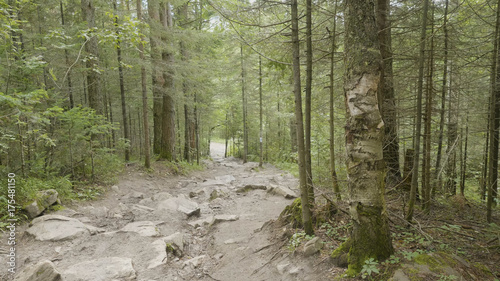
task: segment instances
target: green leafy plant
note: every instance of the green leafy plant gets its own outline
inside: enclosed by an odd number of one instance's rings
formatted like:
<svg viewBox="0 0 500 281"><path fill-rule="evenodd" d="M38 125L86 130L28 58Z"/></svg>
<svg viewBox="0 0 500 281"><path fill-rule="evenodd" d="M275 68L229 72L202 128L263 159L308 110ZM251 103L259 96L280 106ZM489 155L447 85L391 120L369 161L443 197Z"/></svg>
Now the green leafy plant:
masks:
<svg viewBox="0 0 500 281"><path fill-rule="evenodd" d="M370 278L371 278L372 273L378 274L380 273L378 267L376 267L380 264L373 258L372 258L365 260L365 261L361 271L361 276L363 279Z"/></svg>
<svg viewBox="0 0 500 281"><path fill-rule="evenodd" d="M307 235L304 231L299 231L301 232L296 232L296 233L291 236L293 237L291 237L287 248L292 252L296 250L296 248L300 246L301 243L305 240L310 240L314 238L314 236Z"/></svg>

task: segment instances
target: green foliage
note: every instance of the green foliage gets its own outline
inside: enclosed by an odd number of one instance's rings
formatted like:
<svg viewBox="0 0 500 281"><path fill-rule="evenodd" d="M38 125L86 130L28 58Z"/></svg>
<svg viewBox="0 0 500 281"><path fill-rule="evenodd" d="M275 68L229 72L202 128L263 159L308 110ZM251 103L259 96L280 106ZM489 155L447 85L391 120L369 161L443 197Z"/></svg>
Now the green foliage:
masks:
<svg viewBox="0 0 500 281"><path fill-rule="evenodd" d="M304 231L301 231L294 233L290 239L287 247L290 252L294 252L300 245L303 241L308 241L314 238L314 234L313 236L307 235Z"/></svg>
<svg viewBox="0 0 500 281"><path fill-rule="evenodd" d="M361 273L361 277L364 279L368 278L372 276L372 273L377 274L379 274L380 273L378 267L379 263L373 258L372 258L365 260L365 261L360 273Z"/></svg>

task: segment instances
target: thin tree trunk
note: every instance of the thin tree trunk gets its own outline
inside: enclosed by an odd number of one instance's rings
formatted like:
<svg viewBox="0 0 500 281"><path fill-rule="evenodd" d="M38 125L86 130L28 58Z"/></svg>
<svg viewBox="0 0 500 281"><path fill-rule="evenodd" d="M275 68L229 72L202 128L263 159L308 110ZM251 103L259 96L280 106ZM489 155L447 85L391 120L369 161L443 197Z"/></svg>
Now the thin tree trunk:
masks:
<svg viewBox="0 0 500 281"><path fill-rule="evenodd" d="M488 186L487 209L487 220L490 224L492 221L492 210L496 196L498 184L498 167L499 145L500 115L500 39L500 0L497 2L497 17L495 37L494 38L495 42L494 47L495 47L493 64L494 74L492 77L493 81L492 86L491 101L492 101L490 113L490 141L488 171Z"/></svg>
<svg viewBox="0 0 500 281"><path fill-rule="evenodd" d="M144 54L144 47L142 43L139 43L139 51L141 62L142 62L141 67L141 85L143 106L142 111L144 142L144 150L145 160L144 164L146 168L151 168L150 157L150 142L149 131L148 108L147 83L146 80L146 69L144 63L146 62ZM142 0L136 0L137 14L138 21L142 21ZM145 41L142 35L141 37L141 41Z"/></svg>
<svg viewBox="0 0 500 281"><path fill-rule="evenodd" d="M446 169L446 189L449 194L454 195L456 194L456 184L457 186L456 177L457 177L456 166L457 159L456 158L456 151L458 140L458 115L457 96L457 92L449 87L449 98L448 137L448 144L447 151L448 159Z"/></svg>
<svg viewBox="0 0 500 281"><path fill-rule="evenodd" d="M85 45L85 50L87 54L86 62L87 74L87 88L89 107L95 110L97 114L103 114L103 109L104 105L102 95L100 91L100 80L98 72L93 70L98 68L99 63L98 44L97 36L93 34L90 34L90 39ZM95 11L94 0L81 0L81 5L83 21L87 22L87 27L91 29L95 28Z"/></svg>
<svg viewBox="0 0 500 281"><path fill-rule="evenodd" d="M383 63L381 86L378 91L379 104L381 107L381 111L385 126L384 141L384 158L387 166L386 183L390 187L396 186L402 180L401 175L399 159L399 140L397 128L397 117L395 97L393 82L393 58L391 37L390 10L390 0L377 0L377 7L376 11L378 28L379 30L378 35Z"/></svg>
<svg viewBox="0 0 500 281"><path fill-rule="evenodd" d="M464 150L463 159L463 163L461 171L461 175L460 192L462 196L465 196L464 191L465 193L465 184L466 174L467 164L468 144L468 139L469 125L469 121L468 111L467 114L466 120L465 137Z"/></svg>
<svg viewBox="0 0 500 281"><path fill-rule="evenodd" d="M175 103L173 97L174 90L172 69L173 65L173 55L167 48L162 49L163 72L163 95L162 118L161 117L162 125L161 129L162 131L162 145L160 151L160 158L170 161L175 160L175 143L176 139L175 130ZM171 29L173 25L171 11L169 3L160 3L160 20L165 30ZM162 41L167 44L171 44L168 38L164 37Z"/></svg>
<svg viewBox="0 0 500 281"><path fill-rule="evenodd" d="M247 117L247 102L245 92L245 72L243 54L243 46L241 43L240 47L241 67L241 76L242 98L242 105L243 127L243 145L244 145L242 157L243 161L243 163L247 163L248 148L248 144Z"/></svg>
<svg viewBox="0 0 500 281"><path fill-rule="evenodd" d="M263 167L263 95L262 90L263 92L262 85L262 58L259 54L259 167ZM259 25L260 23L261 14L260 7L260 0L259 1ZM260 32L260 27L259 29L259 34ZM266 144L267 146L267 141Z"/></svg>
<svg viewBox="0 0 500 281"><path fill-rule="evenodd" d="M71 66L69 59L69 53L66 47L64 51L65 55L65 61L66 65L69 69L68 70L67 76L68 94L70 104L70 108L71 110L74 106L74 101L72 87L71 74L71 70L70 66ZM63 3L64 2L60 1L60 5L61 23L63 29L65 29L65 23L64 12Z"/></svg>
<svg viewBox="0 0 500 281"><path fill-rule="evenodd" d="M157 0L148 0L148 9L150 32L151 59L152 75L153 108L153 154L160 154L162 143L162 124L161 120L162 112L162 90L164 81L161 72L160 62L161 58L159 47L159 28L160 24L159 13L159 8Z"/></svg>
<svg viewBox="0 0 500 281"><path fill-rule="evenodd" d="M416 113L414 143L414 152L415 150L414 158L412 178L409 204L406 219L411 222L413 218L414 208L418 186L420 149L421 132L422 114L422 98L423 90L424 68L426 35L427 21L427 17L429 4L429 0L424 0L420 41L420 51L418 65L419 76L418 77L417 102Z"/></svg>
<svg viewBox="0 0 500 281"><path fill-rule="evenodd" d="M329 139L330 162L330 170L332 182L333 189L335 193L337 201L341 201L341 197L340 188L338 182L335 163L335 122L334 99L334 79L335 61L336 39L336 32L337 12L338 2L335 0L334 7L333 29L330 35L331 37L331 49L330 68L330 72L329 79L330 77L329 94L329 121L330 129L329 133L330 141Z"/></svg>
<svg viewBox="0 0 500 281"><path fill-rule="evenodd" d="M426 89L426 97L424 121L423 151L422 172L422 190L423 204L422 204L424 212L428 213L430 210L430 203L431 185L430 181L431 177L431 132L432 110L433 84L434 62L434 36L432 36L430 42L428 69ZM431 3L432 9L431 15L432 35L434 31L434 5Z"/></svg>
<svg viewBox="0 0 500 281"><path fill-rule="evenodd" d="M127 116L126 103L124 83L124 79L122 63L121 48L120 29L118 19L118 13L114 17L114 23L116 30L116 35L117 37L115 43L117 55L119 78L120 92L121 102L123 130L123 135L125 140L130 142L129 133L129 123L127 120ZM125 160L126 162L130 161L130 146L125 146ZM117 10L116 1L114 1L113 6L116 14Z"/></svg>
<svg viewBox="0 0 500 281"><path fill-rule="evenodd" d="M483 159L482 177L481 186L481 194L480 196L482 201L486 201L487 186L488 180L487 175L488 177L488 163L489 159L488 155L489 149L489 143L490 123L491 101L491 97L489 98L488 107L488 113L487 117L488 119L487 123L487 127L484 150ZM491 74L494 75L494 73Z"/></svg>
<svg viewBox="0 0 500 281"><path fill-rule="evenodd" d="M437 180L437 187L432 188L434 190L437 188L442 189L442 181L439 173L441 165L442 149L443 143L445 116L445 109L447 88L448 62L448 42L449 38L448 35L448 28L447 24L448 22L448 12L449 0L445 0L444 21L443 25L444 41L444 46L443 69L443 77L441 95L440 123L439 127L438 146L435 169L436 168L434 176Z"/></svg>
<svg viewBox="0 0 500 281"><path fill-rule="evenodd" d="M302 105L300 71L300 53L299 46L300 48L298 21L298 7L297 0L291 0L291 14L292 36L293 86L295 99L295 120L297 132L298 156L299 176L300 182L302 214L302 221L306 234L313 235L314 231L312 225L312 216L309 203L309 198L307 184L307 177L305 149L303 120Z"/></svg>
<svg viewBox="0 0 500 281"><path fill-rule="evenodd" d="M312 173L311 144L311 106L312 84L312 72L313 68L312 61L313 57L312 48L312 0L306 0L306 76L305 99L305 163L307 175L306 178L309 200L311 206L315 203L314 192Z"/></svg>

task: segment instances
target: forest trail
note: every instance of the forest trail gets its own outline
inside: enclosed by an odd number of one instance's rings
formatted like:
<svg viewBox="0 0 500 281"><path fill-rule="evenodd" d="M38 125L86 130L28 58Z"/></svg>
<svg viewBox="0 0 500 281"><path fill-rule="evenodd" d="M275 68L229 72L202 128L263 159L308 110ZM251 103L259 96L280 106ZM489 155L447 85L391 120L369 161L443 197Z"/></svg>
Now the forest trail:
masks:
<svg viewBox="0 0 500 281"><path fill-rule="evenodd" d="M34 267L39 262L49 260L66 281L89 280L222 280L233 281L256 280L319 280L327 277L327 267L320 270L311 263L319 263L315 258L292 257L291 253L283 247L286 240L273 237L273 227L266 227L266 222L277 218L284 207L292 202L292 194L297 193L297 181L293 176L267 164L261 169L255 161L243 164L240 159L224 158L224 144L212 143L211 149L212 161L205 161L205 170L191 173L187 176L166 175L165 171L157 169L151 174L145 173L137 167L128 167L119 180L102 198L96 201L81 203L35 219L30 227L25 225L19 232L18 265L18 277L21 270ZM47 261L44 266L52 267Z"/></svg>

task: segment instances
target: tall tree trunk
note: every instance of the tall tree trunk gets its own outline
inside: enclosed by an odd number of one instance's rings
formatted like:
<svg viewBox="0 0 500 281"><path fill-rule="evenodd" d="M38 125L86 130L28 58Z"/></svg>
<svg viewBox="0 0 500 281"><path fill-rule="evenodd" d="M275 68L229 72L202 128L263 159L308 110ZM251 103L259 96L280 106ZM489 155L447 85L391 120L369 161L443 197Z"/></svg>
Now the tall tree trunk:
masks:
<svg viewBox="0 0 500 281"><path fill-rule="evenodd" d="M176 139L175 130L175 103L173 97L174 92L173 75L173 55L167 46L162 50L163 72L163 93L162 120L162 145L160 151L160 158L170 161L175 160L175 143ZM160 20L165 30L170 30L173 26L171 9L169 3L160 3ZM171 45L170 39L165 36L162 40L167 45Z"/></svg>
<svg viewBox="0 0 500 281"><path fill-rule="evenodd" d="M350 47L345 49L345 69L344 90L347 115L346 136L347 168L350 199L349 207L353 225L351 237L335 251L333 255L348 251L348 268L347 275L354 276L360 272L366 259L372 258L381 261L387 258L393 253L393 249L387 216L384 195L385 162L383 156L383 129L384 124L379 108L377 96L382 74L382 58L379 51L380 45L377 37L378 29L375 17L374 0L354 0L346 2L345 16L345 45Z"/></svg>
<svg viewBox="0 0 500 281"><path fill-rule="evenodd" d="M300 71L300 53L299 46L300 48L298 21L298 7L297 0L291 0L291 14L292 36L293 86L295 99L295 119L297 135L298 155L298 161L302 208L302 220L306 234L311 235L314 233L312 225L312 216L309 203L309 198L306 178L307 178L306 162L304 136L302 105Z"/></svg>
<svg viewBox="0 0 500 281"><path fill-rule="evenodd" d="M148 108L148 103L146 75L146 69L144 63L146 62L144 54L144 47L142 43L139 43L139 50L140 58L142 63L141 66L141 82L142 98L143 106L142 111L144 142L144 150L145 160L144 164L146 168L150 168L151 164L150 163L150 142L149 131ZM142 0L136 0L137 14L138 21L142 21ZM142 35L141 37L141 41L145 41Z"/></svg>
<svg viewBox="0 0 500 281"><path fill-rule="evenodd" d="M457 91L450 88L449 91L449 99L448 134L448 144L447 151L448 159L446 169L446 190L449 194L454 195L456 194L456 184L457 186L456 177L457 177L456 166L457 159L456 158L456 150L458 142L458 95Z"/></svg>
<svg viewBox="0 0 500 281"><path fill-rule="evenodd" d="M382 76L378 96L385 128L384 137L384 159L387 166L386 183L389 188L395 186L402 180L401 175L399 159L399 140L397 126L397 115L395 97L393 82L393 58L391 37L390 8L390 0L377 0L377 7L376 11L378 28L378 37L380 44L380 50L383 61Z"/></svg>
<svg viewBox="0 0 500 281"><path fill-rule="evenodd" d="M480 194L481 200L485 201L486 199L487 188L488 178L487 179L488 174L489 156L488 158L489 146L489 141L490 125L491 117L490 119L491 105L491 98L490 96L488 104L487 127L486 126L487 131L485 139L485 142L483 158L482 177L480 190L481 194L481 196ZM493 76L494 74L495 73L490 74Z"/></svg>
<svg viewBox="0 0 500 281"><path fill-rule="evenodd" d="M334 6L333 29L330 35L331 37L331 47L330 68L330 72L329 79L330 77L329 94L329 134L330 168L330 172L331 176L333 189L335 193L337 201L341 201L341 195L337 177L335 161L335 122L334 99L334 79L335 61L336 39L336 31L337 13L338 1L335 1Z"/></svg>
<svg viewBox="0 0 500 281"><path fill-rule="evenodd" d="M74 106L74 102L72 85L71 74L71 64L69 58L69 52L65 47L64 51L65 55L65 62L67 67L69 68L67 72L67 78L68 94L70 106L69 108L72 109ZM64 30L65 26L64 9L62 0L60 3L61 24Z"/></svg>
<svg viewBox="0 0 500 281"><path fill-rule="evenodd" d="M262 74L262 58L259 54L259 167L263 167L263 103ZM259 24L260 26L261 18L261 13L260 8L261 4L260 0L259 0L258 5L259 3ZM260 32L260 27L259 29L259 34ZM266 140L266 144L267 146L267 142Z"/></svg>
<svg viewBox="0 0 500 281"><path fill-rule="evenodd" d="M434 176L437 180L437 188L442 188L442 182L440 174L441 166L442 151L444 131L445 117L445 109L447 88L448 62L448 42L449 38L448 31L448 16L449 0L445 0L445 5L443 25L444 41L444 46L443 69L443 76L441 92L441 99L440 120L438 142L438 147L436 159L435 172ZM436 186L432 189L435 190Z"/></svg>
<svg viewBox="0 0 500 281"><path fill-rule="evenodd" d="M159 47L159 35L160 31L159 6L157 0L148 0L148 9L150 32L151 58L152 76L153 107L153 154L160 154L161 149L162 125L162 90L164 81L161 72L161 68L160 64L161 58Z"/></svg>
<svg viewBox="0 0 500 281"><path fill-rule="evenodd" d="M103 109L104 105L102 95L100 91L100 78L98 72L96 70L99 64L98 53L98 40L96 35L90 33L90 38L85 45L85 50L87 54L86 62L87 74L87 88L89 107L95 110L97 114L103 114ZM94 0L81 0L81 6L83 21L86 21L88 29L92 29L95 28L95 11Z"/></svg>
<svg viewBox="0 0 500 281"><path fill-rule="evenodd" d="M312 47L312 0L306 0L306 76L305 99L305 161L307 175L306 179L310 204L313 205L315 200L314 197L314 192L312 174L311 145L311 106L312 84L312 73L313 67L312 63L313 58Z"/></svg>
<svg viewBox="0 0 500 281"><path fill-rule="evenodd" d="M243 161L243 163L247 163L248 147L248 140L247 119L247 98L245 94L245 71L243 55L243 46L241 43L240 47L241 67L241 76L242 98L242 105L243 127L243 145L244 145L242 157Z"/></svg>
<svg viewBox="0 0 500 281"><path fill-rule="evenodd" d="M422 115L422 100L423 88L424 70L425 50L427 22L427 17L429 4L429 0L424 0L424 4L422 18L422 23L420 41L420 51L418 65L419 74L418 79L417 100L416 113L414 143L414 153L415 151L412 178L408 210L406 218L408 221L412 221L418 186L420 150L421 131Z"/></svg>
<svg viewBox="0 0 500 281"><path fill-rule="evenodd" d="M492 223L492 208L494 204L494 199L496 198L498 185L498 170L499 142L500 120L500 0L497 2L497 17L495 37L494 38L495 42L494 47L495 47L493 60L494 70L492 77L493 81L492 86L491 99L492 103L490 107L490 131L489 129L490 141L488 171L488 186L487 209L487 221Z"/></svg>
<svg viewBox="0 0 500 281"><path fill-rule="evenodd" d="M433 84L434 62L434 36L432 36L430 41L428 69L426 88L426 97L424 121L423 151L422 172L422 186L423 208L426 213L430 212L431 181L430 183L431 175L431 132L432 110ZM431 15L432 35L434 32L434 5L431 3L432 9Z"/></svg>
<svg viewBox="0 0 500 281"><path fill-rule="evenodd" d="M118 14L114 14L114 23L116 30L116 35L117 37L115 43L117 55L119 78L120 92L121 102L122 116L123 134L125 141L129 141L130 145L129 132L129 123L127 120L127 116L126 103L124 83L124 79L122 63L121 47L120 30L118 19ZM125 146L125 161L130 161L130 146ZM116 1L114 1L113 5L115 13L117 13Z"/></svg>
<svg viewBox="0 0 500 281"><path fill-rule="evenodd" d="M465 196L464 191L465 193L465 182L466 176L468 147L468 140L469 124L469 120L468 111L467 114L466 120L465 137L464 150L463 159L463 163L461 171L461 172L460 195Z"/></svg>

